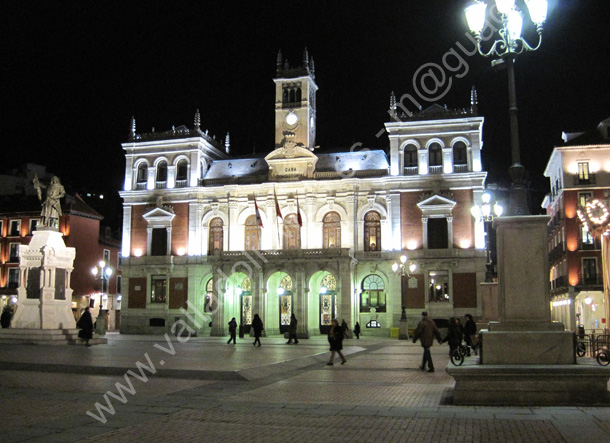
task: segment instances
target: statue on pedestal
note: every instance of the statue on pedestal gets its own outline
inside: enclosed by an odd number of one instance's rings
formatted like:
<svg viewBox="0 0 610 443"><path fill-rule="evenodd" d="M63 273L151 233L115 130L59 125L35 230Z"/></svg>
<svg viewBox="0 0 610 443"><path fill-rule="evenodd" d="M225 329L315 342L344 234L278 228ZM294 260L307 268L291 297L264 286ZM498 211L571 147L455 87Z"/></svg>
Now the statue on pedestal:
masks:
<svg viewBox="0 0 610 443"><path fill-rule="evenodd" d="M42 188L46 189L46 197L42 205L42 209L41 214L43 227L58 228L59 218L62 214L60 199L65 196L65 190L58 177L54 175L48 187L41 184L36 174L33 180L34 186L37 191L39 200L42 201Z"/></svg>

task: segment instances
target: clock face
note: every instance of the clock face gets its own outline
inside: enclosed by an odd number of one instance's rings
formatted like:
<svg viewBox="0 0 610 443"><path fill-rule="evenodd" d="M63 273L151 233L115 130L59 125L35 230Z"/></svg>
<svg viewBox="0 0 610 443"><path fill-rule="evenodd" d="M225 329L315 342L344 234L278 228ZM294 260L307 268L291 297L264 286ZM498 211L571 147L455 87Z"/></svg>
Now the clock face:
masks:
<svg viewBox="0 0 610 443"><path fill-rule="evenodd" d="M297 114L291 111L291 112L288 113L285 118L285 121L288 126L295 126L298 122L298 118Z"/></svg>

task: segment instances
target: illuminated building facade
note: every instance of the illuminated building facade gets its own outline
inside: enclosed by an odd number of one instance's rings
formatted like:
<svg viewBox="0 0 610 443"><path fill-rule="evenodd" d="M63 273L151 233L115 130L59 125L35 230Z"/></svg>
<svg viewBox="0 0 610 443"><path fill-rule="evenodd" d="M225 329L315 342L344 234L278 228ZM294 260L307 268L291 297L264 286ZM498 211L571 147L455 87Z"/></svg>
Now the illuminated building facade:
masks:
<svg viewBox="0 0 610 443"><path fill-rule="evenodd" d="M278 56L275 84L275 145L262 155L245 158L232 157L229 136L220 143L202 129L198 111L192 129L182 125L166 132L138 134L134 118L128 142L123 143L126 159L123 213L123 296L121 333L179 333L177 321L199 335L223 335L232 316L248 333L253 315L259 313L269 335L287 331L291 312L298 318L299 335L325 334L332 318L345 319L351 328L358 321L365 332L388 336L399 324L403 306L412 326L425 308L435 318L481 314L480 282L484 281L485 263L483 224L472 220L469 208L482 197L486 175L481 164L483 118L476 115L476 98L467 110L450 110L436 105L409 117L401 114L393 95L386 127L390 142L389 151L363 149L332 152L316 146L316 85L313 63L305 52L302 65L292 68ZM391 267L403 255L418 266L411 276L396 275Z"/></svg>
<svg viewBox="0 0 610 443"><path fill-rule="evenodd" d="M589 232L578 216L578 209L595 200L601 201L607 208L610 189L610 118L603 121L593 130L588 132L563 134L564 145L554 148L545 171L545 176L550 178L551 186L551 194L547 195L542 205L551 219L548 228L552 316L554 320L563 322L569 329L576 330L578 325L583 325L586 331L608 329L608 298L604 294L602 243L600 236Z"/></svg>

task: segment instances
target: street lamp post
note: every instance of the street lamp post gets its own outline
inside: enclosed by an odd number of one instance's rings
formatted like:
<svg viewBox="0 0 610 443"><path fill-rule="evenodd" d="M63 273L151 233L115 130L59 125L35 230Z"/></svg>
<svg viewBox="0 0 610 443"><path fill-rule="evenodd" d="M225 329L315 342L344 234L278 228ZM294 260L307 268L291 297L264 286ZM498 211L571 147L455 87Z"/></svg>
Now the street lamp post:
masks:
<svg viewBox="0 0 610 443"><path fill-rule="evenodd" d="M495 0L495 7L501 18L501 27L498 31L499 38L493 42L491 47L487 52L483 50L481 44L483 40L482 33L485 27L487 5L476 0L465 9L468 25L476 40L478 52L485 57L497 57L492 62L492 67L502 68L504 65L507 69L508 79L510 128L511 134L511 156L512 164L509 168L509 172L512 182L508 215L529 215L526 191L523 181L525 170L520 161L520 154L517 111L514 66L514 61L517 55L525 52L537 50L541 46L543 25L546 19L548 4L547 0L524 0L531 20L535 24L539 42L536 46L532 46L522 37L523 13L517 6L515 0Z"/></svg>
<svg viewBox="0 0 610 443"><path fill-rule="evenodd" d="M108 287L108 281L111 276L113 272L112 268L107 265L105 261L101 260L98 265L91 268L91 272L95 279L101 281L101 290L100 295L98 315L96 319L96 333L99 335L104 335L106 330L105 320L102 315L102 302L104 293L107 293Z"/></svg>
<svg viewBox="0 0 610 443"><path fill-rule="evenodd" d="M402 255L399 260L399 262L393 262L392 269L395 275L401 275L401 292L402 309L400 321L399 335L399 339L409 340L408 327L408 321L406 315L406 307L402 298L402 285L403 279L402 277L406 277L410 278L417 267L415 263L411 261L407 266L408 259L406 255Z"/></svg>
<svg viewBox="0 0 610 443"><path fill-rule="evenodd" d="M486 264L485 283L493 282L493 266L491 254L490 233L492 224L494 217L498 217L502 215L503 211L503 207L496 201L492 206L491 201L491 193L485 192L482 196L482 204L478 205L476 204L471 207L471 213L475 220L482 220L484 224L485 241L486 251Z"/></svg>

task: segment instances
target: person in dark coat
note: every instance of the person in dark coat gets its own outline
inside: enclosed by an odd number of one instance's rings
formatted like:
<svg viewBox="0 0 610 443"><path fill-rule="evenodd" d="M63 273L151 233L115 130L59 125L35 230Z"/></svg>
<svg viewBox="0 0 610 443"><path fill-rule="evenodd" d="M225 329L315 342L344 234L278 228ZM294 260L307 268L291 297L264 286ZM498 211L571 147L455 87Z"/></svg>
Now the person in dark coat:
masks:
<svg viewBox="0 0 610 443"><path fill-rule="evenodd" d="M93 322L91 314L87 306L81 316L76 326L81 329L78 334L79 337L85 340L85 345L90 347L89 341L93 335Z"/></svg>
<svg viewBox="0 0 610 443"><path fill-rule="evenodd" d="M342 360L341 364L345 364L347 361L344 356L342 352L342 344L344 336L342 327L338 323L337 319L333 319L328 334L328 340L330 345L330 349L331 353L330 360L327 364L328 366L332 366L333 364L335 353L338 353Z"/></svg>
<svg viewBox="0 0 610 443"><path fill-rule="evenodd" d="M228 322L230 336L229 341L228 339L227 344L230 344L232 340L235 345L236 343L236 337L237 323L235 317L233 317L229 323Z"/></svg>
<svg viewBox="0 0 610 443"><path fill-rule="evenodd" d="M289 340L285 343L287 344L291 344L293 339L295 344L298 344L297 331L297 326L298 322L294 313L292 313L290 318L289 335Z"/></svg>
<svg viewBox="0 0 610 443"><path fill-rule="evenodd" d="M467 349L467 356L470 356L471 348L474 352L476 356L477 354L476 344L473 341L477 333L477 326L471 314L465 314L466 321L463 327L464 333L464 339L468 348Z"/></svg>
<svg viewBox="0 0 610 443"><path fill-rule="evenodd" d="M360 326L358 322L356 322L354 330L354 335L355 335L358 340L361 330Z"/></svg>
<svg viewBox="0 0 610 443"><path fill-rule="evenodd" d="M10 328L11 321L13 316L13 312L12 308L8 305L7 304L4 308L0 317L0 324L2 328Z"/></svg>
<svg viewBox="0 0 610 443"><path fill-rule="evenodd" d="M434 338L438 340L439 344L442 343L440 332L435 323L428 317L428 313L424 311L422 314L422 319L419 323L414 333L413 342L414 344L419 338L421 345L424 349L422 361L421 370L425 370L426 364L428 364L428 372L434 372L434 367L430 352L430 348L433 344Z"/></svg>
<svg viewBox="0 0 610 443"><path fill-rule="evenodd" d="M252 328L254 332L255 339L253 345L255 346L257 342L259 347L261 346L260 337L264 328L262 320L258 314L255 314L253 318L252 324Z"/></svg>
<svg viewBox="0 0 610 443"><path fill-rule="evenodd" d="M459 322L459 318L455 317L449 318L449 324L448 331L446 336L443 340L443 343L448 342L450 348L449 355L451 356L456 349L461 345L463 338L463 334L461 330Z"/></svg>

